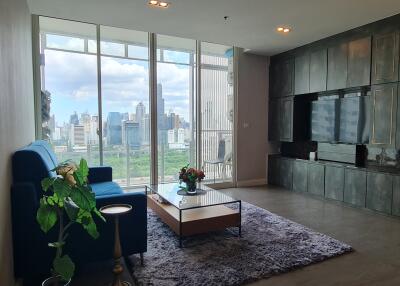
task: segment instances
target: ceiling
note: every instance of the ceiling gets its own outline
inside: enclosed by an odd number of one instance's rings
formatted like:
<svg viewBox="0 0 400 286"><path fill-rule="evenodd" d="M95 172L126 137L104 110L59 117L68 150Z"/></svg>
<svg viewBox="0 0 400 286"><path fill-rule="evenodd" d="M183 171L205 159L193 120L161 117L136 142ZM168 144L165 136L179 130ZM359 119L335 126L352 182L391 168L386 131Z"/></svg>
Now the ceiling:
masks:
<svg viewBox="0 0 400 286"><path fill-rule="evenodd" d="M56 17L137 30L195 39L245 48L256 54L273 55L368 23L400 13L400 0L263 0L168 0L171 4L169 9L150 8L145 0L28 0L31 12L35 14ZM290 34L284 35L277 33L275 28L280 25L289 25L293 30ZM224 21L224 16L229 16L228 20Z"/></svg>

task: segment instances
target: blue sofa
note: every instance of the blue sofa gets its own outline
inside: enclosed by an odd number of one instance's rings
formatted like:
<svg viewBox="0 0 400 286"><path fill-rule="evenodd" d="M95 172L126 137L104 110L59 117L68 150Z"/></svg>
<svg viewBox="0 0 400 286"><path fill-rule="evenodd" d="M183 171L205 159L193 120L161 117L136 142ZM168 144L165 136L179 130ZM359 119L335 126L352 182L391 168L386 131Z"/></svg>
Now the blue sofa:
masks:
<svg viewBox="0 0 400 286"><path fill-rule="evenodd" d="M55 250L48 247L48 242L56 241L57 233L57 228L53 228L48 234L42 232L36 220L36 213L39 206L39 200L42 195L41 180L46 177L52 177L56 175L52 170L58 164L57 159L49 144L44 141L37 141L15 152L12 158L12 165L13 183L11 192L14 257L14 267L16 277L27 278L48 276ZM105 205L117 203L126 203L133 206L133 210L120 218L120 229L122 252L125 257L134 254L140 253L142 258L143 253L147 251L147 202L144 192L132 193L124 193L118 184L112 181L112 167L95 167L90 169L88 179L91 186L96 195L97 208ZM114 222L110 220L105 223L97 219L97 224L100 235L99 239L93 240L78 224L70 228L65 252L69 254L79 269L79 265L94 261L103 260L112 258L114 241Z"/></svg>

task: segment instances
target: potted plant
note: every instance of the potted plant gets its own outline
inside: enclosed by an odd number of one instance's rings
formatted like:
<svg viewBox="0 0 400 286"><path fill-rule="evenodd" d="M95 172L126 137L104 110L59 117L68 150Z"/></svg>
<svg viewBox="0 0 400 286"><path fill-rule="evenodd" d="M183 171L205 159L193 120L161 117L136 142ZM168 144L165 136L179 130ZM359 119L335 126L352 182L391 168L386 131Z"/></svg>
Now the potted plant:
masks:
<svg viewBox="0 0 400 286"><path fill-rule="evenodd" d="M201 182L205 177L204 171L197 169L193 168L189 168L189 164L181 169L179 175L179 179L181 183L183 182L187 185L184 188L188 194L196 194L196 182Z"/></svg>
<svg viewBox="0 0 400 286"><path fill-rule="evenodd" d="M104 220L104 219L96 207L95 195L88 183L87 177L89 170L86 160L81 159L78 167L75 163L69 161L63 162L54 169L57 175L56 177L43 179L41 183L43 190L43 194L37 214L37 220L42 230L46 233L58 223L58 237L57 241L47 244L56 251L51 270L52 276L43 282L41 286L60 285L69 285L75 269L75 265L69 256L63 253L63 248L66 243L67 233L68 229L74 224L79 224L87 231L89 235L96 239L99 235L93 216L94 214Z"/></svg>

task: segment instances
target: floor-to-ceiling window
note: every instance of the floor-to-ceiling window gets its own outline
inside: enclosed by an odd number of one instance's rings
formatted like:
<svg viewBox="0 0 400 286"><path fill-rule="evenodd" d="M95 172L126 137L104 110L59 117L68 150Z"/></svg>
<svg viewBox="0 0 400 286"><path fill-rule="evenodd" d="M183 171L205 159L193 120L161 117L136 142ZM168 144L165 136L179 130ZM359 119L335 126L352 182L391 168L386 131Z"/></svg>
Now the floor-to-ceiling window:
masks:
<svg viewBox="0 0 400 286"><path fill-rule="evenodd" d="M194 129L195 108L194 104L195 100L195 71L194 64L196 52L196 41L194 40L158 35L156 40L157 46L157 113L158 163L158 178L159 182L176 181L179 169L188 164L195 167L195 159L196 149Z"/></svg>
<svg viewBox="0 0 400 286"><path fill-rule="evenodd" d="M100 26L101 46L101 89L102 113L103 163L113 167L113 178L122 185L127 186L149 183L150 179L150 126L149 103L149 66L148 33L116 28Z"/></svg>
<svg viewBox="0 0 400 286"><path fill-rule="evenodd" d="M41 109L37 117L42 127L38 136L51 142L60 161L68 159L78 160L82 157L88 159L90 165L108 165L113 167L113 178L123 186L143 185L150 182L151 169L157 170L158 175L151 182L168 182L177 180L179 169L187 164L205 168L207 181L225 182L232 180L233 139L232 128L234 119L233 98L233 47L162 35L155 35L155 46L149 42L149 33L44 17L39 17L41 95ZM150 94L150 79L152 65L157 76L154 94ZM151 112L150 97L156 98L156 112ZM154 51L157 57L150 63L150 51ZM151 134L156 134L157 140L153 142ZM150 154L157 154L153 163ZM152 119L158 122L156 126L151 124ZM195 64L200 57L201 66ZM198 79L202 80L197 88ZM201 132L195 132L199 126Z"/></svg>
<svg viewBox="0 0 400 286"><path fill-rule="evenodd" d="M87 159L90 164L94 165L99 164L99 137L97 133L99 121L98 110L97 58L96 49L91 49L91 39L95 44L96 34L96 25L40 17L41 83L41 102L42 138L51 142L60 161L70 159L77 160L82 157Z"/></svg>

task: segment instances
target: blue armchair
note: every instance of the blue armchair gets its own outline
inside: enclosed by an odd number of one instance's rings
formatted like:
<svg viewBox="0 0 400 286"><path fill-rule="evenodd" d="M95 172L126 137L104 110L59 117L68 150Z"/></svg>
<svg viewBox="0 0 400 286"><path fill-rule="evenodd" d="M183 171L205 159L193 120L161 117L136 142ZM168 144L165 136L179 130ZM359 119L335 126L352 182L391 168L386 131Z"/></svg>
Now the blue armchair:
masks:
<svg viewBox="0 0 400 286"><path fill-rule="evenodd" d="M36 220L36 212L39 206L39 200L42 194L41 180L46 177L52 177L56 175L52 170L58 164L56 156L47 142L43 141L37 141L15 152L12 158L12 164L13 182L11 194L14 256L15 277L24 278L38 277L48 275L55 251L47 246L48 242L56 240L57 229L53 229L47 234L42 232ZM142 258L143 253L147 251L147 202L144 192L132 193L124 193L118 184L112 181L112 167L95 167L90 169L88 179L91 186L96 195L97 208L105 205L117 203L126 203L133 206L133 211L120 218L120 229L122 252L125 257L134 254L140 253ZM71 227L65 251L69 254L78 266L89 262L108 259L112 258L114 234L114 228L112 220L106 223L98 220L97 223L100 237L94 241L78 224Z"/></svg>

